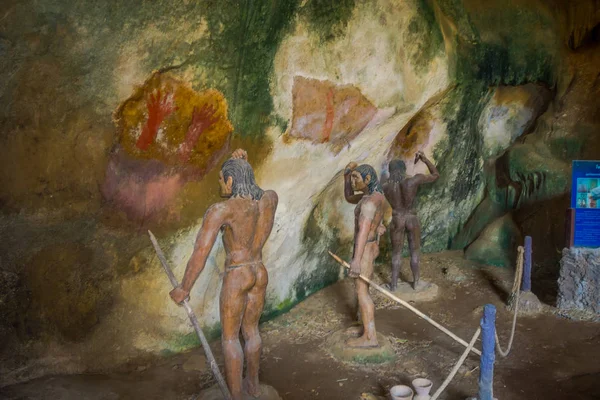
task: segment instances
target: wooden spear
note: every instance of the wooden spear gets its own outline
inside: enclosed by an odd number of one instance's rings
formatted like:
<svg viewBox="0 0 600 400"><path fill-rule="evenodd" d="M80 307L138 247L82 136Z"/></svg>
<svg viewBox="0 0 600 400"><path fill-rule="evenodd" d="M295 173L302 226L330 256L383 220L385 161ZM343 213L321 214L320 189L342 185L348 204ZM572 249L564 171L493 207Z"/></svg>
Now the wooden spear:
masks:
<svg viewBox="0 0 600 400"><path fill-rule="evenodd" d="M181 303L185 309L200 340L202 347L204 350L210 367L223 395L226 400L232 400L232 398L225 381L221 373L207 341L195 315L187 299L186 299ZM176 278L168 265L165 257L155 237L150 230L148 232L152 243L159 259L173 287L175 288L179 286Z"/></svg>
<svg viewBox="0 0 600 400"><path fill-rule="evenodd" d="M457 336L450 331L427 316L412 306L407 302L399 298L388 291L362 275L359 275L359 278L368 283L389 298L399 303L413 312L423 319L449 336L464 346L469 347L468 343ZM350 265L345 261L330 251L329 252L330 255L345 268L350 269ZM480 356L481 356L481 352L473 347L471 351Z"/></svg>

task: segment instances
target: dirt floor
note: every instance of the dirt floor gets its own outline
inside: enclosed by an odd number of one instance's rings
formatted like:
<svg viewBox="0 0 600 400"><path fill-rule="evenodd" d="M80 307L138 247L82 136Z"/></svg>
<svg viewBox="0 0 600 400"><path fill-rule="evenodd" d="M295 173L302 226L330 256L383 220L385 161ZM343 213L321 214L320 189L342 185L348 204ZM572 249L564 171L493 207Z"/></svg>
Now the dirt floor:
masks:
<svg viewBox="0 0 600 400"><path fill-rule="evenodd" d="M355 311L352 280L346 279L313 295L287 313L261 326L264 347L260 380L275 387L284 400L317 399L366 399L385 398L391 385L408 384L416 377L427 377L434 382L433 392L440 385L462 352L463 347L412 313L371 290L377 307L376 322L378 331L392 339L396 353L396 362L378 365L352 364L340 362L329 356L323 344L332 333L351 325ZM499 400L518 399L600 399L600 323L576 320L558 314L553 307L547 306L541 315L519 317L513 349L507 358L496 357L494 393ZM200 348L188 353L154 360L144 364L127 366L105 375L70 375L46 377L0 389L0 399L179 399L192 400L201 389L214 384ZM468 341L478 326L484 304L491 303L497 306L497 323L501 344L506 346L510 329L511 313L503 306L513 282L512 270L482 267L465 261L457 251L422 256L422 279L435 282L440 288L440 296L432 302L414 304L420 310ZM479 359L471 355L441 398L451 400L462 400L477 393ZM551 274L535 280L533 289L543 302L553 305L556 296L554 279ZM390 273L381 266L375 281L385 282ZM218 341L211 344L218 360L222 364L220 345Z"/></svg>

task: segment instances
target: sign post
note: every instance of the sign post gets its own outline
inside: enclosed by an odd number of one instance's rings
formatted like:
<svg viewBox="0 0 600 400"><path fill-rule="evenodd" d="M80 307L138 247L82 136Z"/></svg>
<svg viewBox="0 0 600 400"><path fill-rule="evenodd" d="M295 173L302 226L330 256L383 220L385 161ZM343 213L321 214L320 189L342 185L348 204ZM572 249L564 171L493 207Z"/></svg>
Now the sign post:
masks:
<svg viewBox="0 0 600 400"><path fill-rule="evenodd" d="M571 208L569 211L567 224L568 242L569 247L580 247L595 248L600 247L600 161L591 161L573 160L572 165Z"/></svg>

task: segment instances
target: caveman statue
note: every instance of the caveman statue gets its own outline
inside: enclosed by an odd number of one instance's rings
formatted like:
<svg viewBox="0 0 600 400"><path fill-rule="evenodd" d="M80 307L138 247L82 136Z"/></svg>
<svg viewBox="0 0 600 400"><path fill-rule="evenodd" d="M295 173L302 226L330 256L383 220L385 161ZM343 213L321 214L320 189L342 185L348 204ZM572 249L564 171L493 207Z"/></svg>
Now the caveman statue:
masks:
<svg viewBox="0 0 600 400"><path fill-rule="evenodd" d="M382 222L385 199L375 171L372 166L365 164L358 166L352 161L347 166L344 172L344 191L346 200L352 204L357 204L355 211L355 225L353 258L351 262L350 277L357 278L360 274L371 279L373 272L373 263L379 253L379 236L385 232ZM359 337L347 339L346 344L351 347L378 347L378 343L375 326L374 315L374 304L369 294L369 285L360 279L356 279L355 282L362 325L354 333Z"/></svg>
<svg viewBox="0 0 600 400"><path fill-rule="evenodd" d="M259 365L262 344L258 327L259 318L263 309L268 278L267 271L262 261L262 249L271 232L278 201L278 195L272 190L263 191L256 183L253 170L247 160L247 153L239 148L222 166L219 179L221 196L229 199L212 205L206 212L196 240L193 253L187 265L182 283L170 293L173 300L178 304L187 298L196 280L203 269L219 232L223 231L222 238L226 254L224 279L220 296L220 316L222 327L222 344L225 362L225 374L228 387L234 400L242 400L244 391L254 397L260 396L259 375ZM244 357L247 364L246 379L242 381L243 365ZM243 351L239 338L240 328L244 337L245 345Z"/></svg>
<svg viewBox="0 0 600 400"><path fill-rule="evenodd" d="M420 235L420 225L414 207L418 187L422 184L436 181L439 177L438 169L419 151L415 157L415 163L420 160L424 162L429 169L430 175L418 174L414 176L407 176L405 163L397 158L389 162L389 178L382 185L385 196L392 208L392 219L389 229L392 246L392 275L389 287L392 291L397 289L397 285L401 264L405 233L407 233L409 248L411 257L410 264L413 276L413 289L417 289L420 277L419 272Z"/></svg>

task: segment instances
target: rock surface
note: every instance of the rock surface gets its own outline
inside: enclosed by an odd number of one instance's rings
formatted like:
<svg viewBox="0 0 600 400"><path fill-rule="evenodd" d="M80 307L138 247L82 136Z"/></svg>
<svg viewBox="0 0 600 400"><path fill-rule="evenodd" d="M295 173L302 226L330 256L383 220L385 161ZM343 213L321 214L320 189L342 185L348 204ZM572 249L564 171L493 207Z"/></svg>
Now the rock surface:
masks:
<svg viewBox="0 0 600 400"><path fill-rule="evenodd" d="M293 110L292 125L289 135L292 137L308 139L315 143L331 143L334 149L338 151L345 145L349 144L364 128L377 112L377 108L353 85L336 86L330 82L296 76L294 80L293 91Z"/></svg>
<svg viewBox="0 0 600 400"><path fill-rule="evenodd" d="M510 267L514 266L517 245L522 242L522 236L518 227L509 213L488 225L477 239L473 243L469 245L465 251L465 257L470 260L479 262L483 264L492 265L502 267Z"/></svg>
<svg viewBox="0 0 600 400"><path fill-rule="evenodd" d="M492 97L481 113L478 124L478 129L483 139L483 154L485 158L493 158L501 154L520 136L530 132L538 116L545 111L551 98L550 90L541 85L527 84L520 86L500 86L495 89Z"/></svg>
<svg viewBox="0 0 600 400"><path fill-rule="evenodd" d="M600 314L600 249L570 248L564 248L562 254L560 274L558 282L559 288L557 304L559 309L575 309L588 311Z"/></svg>

